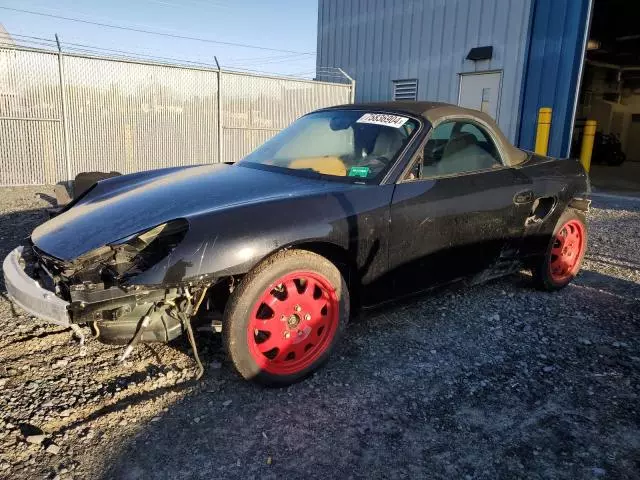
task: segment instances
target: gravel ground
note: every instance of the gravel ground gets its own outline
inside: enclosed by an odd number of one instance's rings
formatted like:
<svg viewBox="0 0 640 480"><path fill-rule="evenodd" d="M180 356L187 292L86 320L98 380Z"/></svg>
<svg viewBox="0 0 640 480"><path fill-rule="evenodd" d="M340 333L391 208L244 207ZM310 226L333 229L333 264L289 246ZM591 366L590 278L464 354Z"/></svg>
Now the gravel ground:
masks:
<svg viewBox="0 0 640 480"><path fill-rule="evenodd" d="M419 478L640 478L640 254L640 201L600 198L590 214L590 246L584 268L575 283L560 293L550 294L534 291L525 273L471 288L456 286L362 316L349 327L348 334L328 366L304 382L285 389L264 389L237 378L219 350L220 341L208 332L198 333L207 369L201 382L194 381L195 370L185 343L168 346L139 347L128 362L119 366L115 360L121 350L89 340L83 352L67 331L55 326L42 326L12 307L4 296L0 300L0 477L11 478ZM52 193L50 188L4 188L0 195L0 253L3 257L44 218L36 192Z"/></svg>

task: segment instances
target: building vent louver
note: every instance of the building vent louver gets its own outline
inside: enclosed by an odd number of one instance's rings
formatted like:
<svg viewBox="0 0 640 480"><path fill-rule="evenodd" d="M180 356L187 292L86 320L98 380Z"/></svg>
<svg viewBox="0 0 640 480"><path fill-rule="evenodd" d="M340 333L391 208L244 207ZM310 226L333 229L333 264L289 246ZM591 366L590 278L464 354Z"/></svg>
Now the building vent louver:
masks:
<svg viewBox="0 0 640 480"><path fill-rule="evenodd" d="M401 80L393 80L393 100L417 100L418 80L416 79L405 79Z"/></svg>

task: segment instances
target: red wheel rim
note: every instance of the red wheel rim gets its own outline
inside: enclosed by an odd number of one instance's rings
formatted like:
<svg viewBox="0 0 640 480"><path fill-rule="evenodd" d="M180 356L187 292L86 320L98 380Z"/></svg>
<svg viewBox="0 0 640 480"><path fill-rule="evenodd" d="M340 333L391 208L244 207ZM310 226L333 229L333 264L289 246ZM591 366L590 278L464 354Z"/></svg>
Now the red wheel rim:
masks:
<svg viewBox="0 0 640 480"><path fill-rule="evenodd" d="M579 220L570 220L561 227L554 237L550 255L549 269L551 278L555 282L562 282L576 275L584 251L585 245L584 225Z"/></svg>
<svg viewBox="0 0 640 480"><path fill-rule="evenodd" d="M338 327L339 311L339 303L335 289L325 277L317 273L308 271L296 271L283 276L269 286L263 293L252 309L247 334L249 349L254 360L263 371L279 375L295 374L302 371L314 363L326 350L332 342Z"/></svg>

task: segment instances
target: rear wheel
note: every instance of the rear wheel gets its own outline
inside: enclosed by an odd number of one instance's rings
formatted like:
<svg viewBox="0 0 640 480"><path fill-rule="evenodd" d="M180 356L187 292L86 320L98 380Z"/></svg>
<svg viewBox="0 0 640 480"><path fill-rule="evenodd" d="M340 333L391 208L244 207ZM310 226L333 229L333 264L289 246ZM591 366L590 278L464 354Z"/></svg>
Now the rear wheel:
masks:
<svg viewBox="0 0 640 480"><path fill-rule="evenodd" d="M568 209L561 215L544 257L533 270L534 279L538 287L550 291L557 290L566 286L572 281L580 270L587 246L588 234L584 214L573 209Z"/></svg>
<svg viewBox="0 0 640 480"><path fill-rule="evenodd" d="M327 361L332 350L348 321L349 313L349 296L346 284L338 269L325 258L311 252L300 250L291 250L277 253L260 264L244 278L240 285L233 293L225 310L223 333L227 350L236 369L244 378L268 385L286 385L296 382L310 374Z"/></svg>
<svg viewBox="0 0 640 480"><path fill-rule="evenodd" d="M607 164L611 166L620 166L626 159L626 155L621 151L615 151L610 154L607 158Z"/></svg>

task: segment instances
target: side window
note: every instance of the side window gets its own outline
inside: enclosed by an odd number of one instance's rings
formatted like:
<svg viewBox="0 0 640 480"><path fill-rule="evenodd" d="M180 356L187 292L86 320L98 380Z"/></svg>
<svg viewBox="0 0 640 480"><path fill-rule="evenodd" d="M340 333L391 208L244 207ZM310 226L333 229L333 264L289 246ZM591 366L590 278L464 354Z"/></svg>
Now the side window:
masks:
<svg viewBox="0 0 640 480"><path fill-rule="evenodd" d="M423 165L421 175L423 177L429 177L439 175L439 168L443 158L445 150L453 134L455 122L445 122L436 127L431 133L428 141L425 146L423 154Z"/></svg>
<svg viewBox="0 0 640 480"><path fill-rule="evenodd" d="M498 164L501 164L501 160L498 152L493 142L487 133L482 128L475 125L471 123L467 123L462 126L460 131L463 133L468 133L472 134L477 139L478 145L482 147Z"/></svg>
<svg viewBox="0 0 640 480"><path fill-rule="evenodd" d="M447 122L440 125L432 132L429 140L425 146L423 157L422 177L430 177L477 171L498 167L502 165L498 151L491 138L482 127L469 122L459 121L455 122Z"/></svg>
<svg viewBox="0 0 640 480"><path fill-rule="evenodd" d="M443 141L441 140L448 141L452 134L453 128L456 122L447 122L438 126L431 134L431 140L438 140Z"/></svg>

